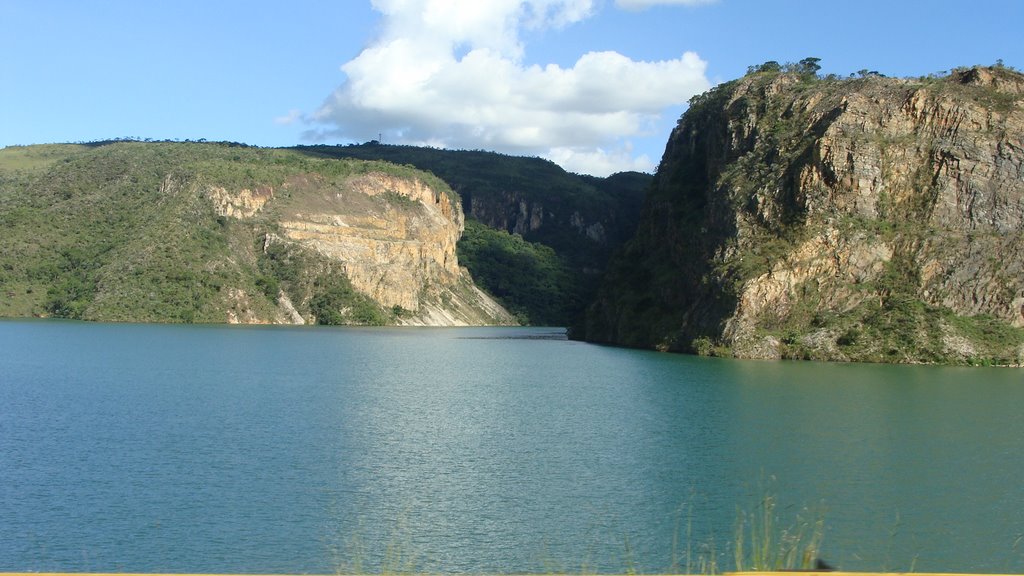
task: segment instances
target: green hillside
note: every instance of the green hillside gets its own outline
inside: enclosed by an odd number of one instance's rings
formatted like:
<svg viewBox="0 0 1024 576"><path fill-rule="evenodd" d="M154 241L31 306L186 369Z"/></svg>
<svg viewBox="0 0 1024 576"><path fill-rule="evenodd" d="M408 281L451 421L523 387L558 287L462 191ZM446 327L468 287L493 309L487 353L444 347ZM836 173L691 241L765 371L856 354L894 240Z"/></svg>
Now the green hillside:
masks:
<svg viewBox="0 0 1024 576"><path fill-rule="evenodd" d="M492 229L474 220L467 220L465 233L458 245L459 262L471 270L474 280L484 287L524 324L541 325L562 325L585 305L585 297L571 269L550 247L539 243L530 243L520 236Z"/></svg>
<svg viewBox="0 0 1024 576"><path fill-rule="evenodd" d="M163 322L223 322L226 310L238 317L271 318L278 312L280 290L291 296L299 313L329 323L385 324L396 321L403 311L378 305L352 288L342 270L344 265L299 246L266 242L279 233L272 214L245 221L218 215L208 194L209 188L278 190L295 175L314 176L328 185L358 174L381 172L424 180L478 214L467 213L466 232L458 247L460 261L483 288L514 312L523 324L566 325L582 311L611 252L632 232L649 176L630 172L601 179L570 174L548 161L482 152L457 152L379 145L261 149L233 143L111 141L107 142L10 147L0 151L0 222L6 234L0 252L0 316L49 316L93 320ZM301 213L310 198L276 196L274 205Z"/></svg>
<svg viewBox="0 0 1024 576"><path fill-rule="evenodd" d="M251 148L232 144L115 142L90 145L49 145L0 149L0 227L5 231L0 254L0 317L49 316L90 320L158 322L224 322L225 310L265 318L274 316L279 288L287 288L301 314L316 310L320 323L382 324L392 321L394 314L353 290L339 264L298 246L269 245L266 235L276 232L271 219L242 222L218 215L204 192L211 185L235 189L280 186L288 176L313 173L328 181L373 170L415 176L439 183L432 177L409 168L382 163L315 159L294 151Z"/></svg>

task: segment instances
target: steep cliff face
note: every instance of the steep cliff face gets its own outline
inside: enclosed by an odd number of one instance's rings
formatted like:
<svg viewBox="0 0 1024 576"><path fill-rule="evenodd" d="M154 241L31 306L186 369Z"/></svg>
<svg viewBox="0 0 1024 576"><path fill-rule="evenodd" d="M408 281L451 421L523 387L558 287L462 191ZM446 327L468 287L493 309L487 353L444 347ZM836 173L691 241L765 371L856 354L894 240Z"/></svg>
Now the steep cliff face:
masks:
<svg viewBox="0 0 1024 576"><path fill-rule="evenodd" d="M723 85L694 100L670 138L636 236L609 275L608 283L589 315L585 338L639 346L760 358L792 357L903 362L993 362L1018 365L1024 358L1024 108L1024 76L1003 68L972 68L938 79L888 79L824 80L791 74L757 73Z"/></svg>
<svg viewBox="0 0 1024 576"><path fill-rule="evenodd" d="M423 284L451 281L460 274L455 257L455 246L462 229L461 217L456 217L448 197L432 190L420 181L408 181L380 174L360 176L338 188L326 190L306 180L289 187L296 195L320 195L318 206L313 211L285 209L279 223L285 237L312 248L325 256L343 262L345 271L355 288L388 307L398 306L411 311L419 310Z"/></svg>
<svg viewBox="0 0 1024 576"><path fill-rule="evenodd" d="M541 170L531 176L542 180L544 172L552 172L541 183L514 178L504 182L497 178L485 186L474 186L472 182L463 186L453 185L462 197L464 211L472 218L492 228L521 236L525 239L550 246L575 266L585 269L603 269L611 252L621 246L635 231L643 195L650 183L650 175L635 173L622 173L603 178L598 178L566 174L556 167L549 167L537 159L520 159L541 163Z"/></svg>
<svg viewBox="0 0 1024 576"><path fill-rule="evenodd" d="M291 176L282 185L276 201L274 191L268 188L255 192L243 188L235 196L213 187L210 196L221 214L246 220L264 211L274 222L280 236L268 236L268 243L291 242L336 262L355 290L367 296L386 310L397 311L395 322L407 325L467 325L512 324L514 320L504 309L476 287L466 271L458 265L456 245L464 229L464 218L455 196L420 179L377 172L368 172L333 181L315 173ZM289 310L288 317L294 321L302 315Z"/></svg>

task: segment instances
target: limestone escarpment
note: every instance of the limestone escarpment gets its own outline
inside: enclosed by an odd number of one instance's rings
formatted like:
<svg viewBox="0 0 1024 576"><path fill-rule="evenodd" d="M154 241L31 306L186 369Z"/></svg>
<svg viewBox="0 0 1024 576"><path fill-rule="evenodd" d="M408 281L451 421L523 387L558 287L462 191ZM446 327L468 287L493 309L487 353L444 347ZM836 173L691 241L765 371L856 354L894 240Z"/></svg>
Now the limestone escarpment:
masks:
<svg viewBox="0 0 1024 576"><path fill-rule="evenodd" d="M454 249L462 230L461 214L444 193L432 190L419 180L411 181L381 174L371 174L355 178L343 186L321 192L307 185L291 186L296 194L322 194L316 210L286 210L279 223L284 237L310 247L330 258L343 262L345 271L356 289L371 296L386 307L398 306L411 311L419 311L421 294L424 283L453 283L460 274Z"/></svg>
<svg viewBox="0 0 1024 576"><path fill-rule="evenodd" d="M560 170L545 183L523 182L512 179L503 188L475 187L470 183L458 188L466 215L492 228L521 236L530 241L543 243L550 246L580 268L602 269L612 251L622 245L635 231L642 194L649 183L649 175L634 173L622 173L603 178L568 175Z"/></svg>
<svg viewBox="0 0 1024 576"><path fill-rule="evenodd" d="M612 270L604 290L588 316L585 338L639 346L760 358L796 357L903 362L990 362L1020 364L1024 354L1024 76L1003 68L972 68L938 79L891 79L821 80L793 74L754 73L696 98L670 138L636 236Z"/></svg>
<svg viewBox="0 0 1024 576"><path fill-rule="evenodd" d="M417 179L370 171L332 183L317 175L304 175L288 179L281 188L287 196L273 212L280 233L271 242L291 242L315 252L337 264L354 289L368 297L385 309L396 311L396 323L422 325L477 325L514 323L512 317L489 297L475 287L467 272L458 265L456 246L464 227L463 214L454 195Z"/></svg>

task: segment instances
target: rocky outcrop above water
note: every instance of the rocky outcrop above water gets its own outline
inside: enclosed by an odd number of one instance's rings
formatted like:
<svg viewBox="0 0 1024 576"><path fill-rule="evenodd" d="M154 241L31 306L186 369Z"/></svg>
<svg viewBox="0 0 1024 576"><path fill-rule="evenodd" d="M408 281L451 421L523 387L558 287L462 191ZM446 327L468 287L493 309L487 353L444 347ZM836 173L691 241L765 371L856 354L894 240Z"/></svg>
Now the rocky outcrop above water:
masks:
<svg viewBox="0 0 1024 576"><path fill-rule="evenodd" d="M1024 78L1006 67L959 69L943 78L897 79L874 77L841 80L770 71L752 73L695 98L670 138L636 235L611 270L604 288L589 313L583 338L660 349L755 358L804 358L869 361L1021 364L1024 358Z"/></svg>

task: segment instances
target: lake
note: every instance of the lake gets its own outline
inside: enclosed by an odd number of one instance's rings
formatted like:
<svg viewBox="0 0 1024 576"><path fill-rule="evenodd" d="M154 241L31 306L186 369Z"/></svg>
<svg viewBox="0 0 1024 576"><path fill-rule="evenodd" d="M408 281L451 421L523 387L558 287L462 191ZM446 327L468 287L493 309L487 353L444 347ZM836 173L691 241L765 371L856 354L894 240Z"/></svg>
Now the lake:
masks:
<svg viewBox="0 0 1024 576"><path fill-rule="evenodd" d="M1024 563L1024 374L1021 370L719 360L613 348L564 340L563 330L539 328L342 328L119 325L45 321L0 321L0 571L76 571L306 573L396 570L435 572L660 571L686 568L686 559L717 557L721 568L730 568L738 517L754 513L765 496L775 500L779 527L824 520L823 558L840 569L1022 573Z"/></svg>

